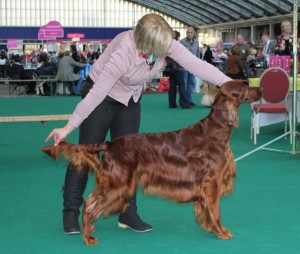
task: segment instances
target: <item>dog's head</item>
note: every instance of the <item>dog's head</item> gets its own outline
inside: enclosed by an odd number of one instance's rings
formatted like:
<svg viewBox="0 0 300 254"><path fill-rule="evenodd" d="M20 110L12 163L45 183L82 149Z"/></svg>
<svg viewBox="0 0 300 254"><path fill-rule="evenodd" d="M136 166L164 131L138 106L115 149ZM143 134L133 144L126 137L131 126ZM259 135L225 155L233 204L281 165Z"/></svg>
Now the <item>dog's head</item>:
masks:
<svg viewBox="0 0 300 254"><path fill-rule="evenodd" d="M226 107L228 114L229 124L235 127L239 126L238 125L238 106L242 103L251 103L260 100L262 96L262 90L259 88L254 88L247 86L243 83L239 81L232 80L225 83L221 86L220 91L217 96L214 103L213 107Z"/></svg>
<svg viewBox="0 0 300 254"><path fill-rule="evenodd" d="M221 94L227 97L227 99L236 101L238 104L245 103L251 103L260 100L262 96L262 92L261 88L258 88L250 87L239 81L234 80L224 83L221 87Z"/></svg>

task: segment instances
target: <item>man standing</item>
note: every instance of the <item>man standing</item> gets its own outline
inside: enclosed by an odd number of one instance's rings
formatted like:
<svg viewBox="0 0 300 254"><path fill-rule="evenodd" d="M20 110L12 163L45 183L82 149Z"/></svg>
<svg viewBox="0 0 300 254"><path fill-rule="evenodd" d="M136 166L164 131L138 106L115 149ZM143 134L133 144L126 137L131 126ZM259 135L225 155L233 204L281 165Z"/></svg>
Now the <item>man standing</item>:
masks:
<svg viewBox="0 0 300 254"><path fill-rule="evenodd" d="M262 53L265 58L266 61L269 66L269 58L271 55L275 55L275 49L276 45L275 42L270 40L269 35L268 33L263 33L261 39L263 43L263 48Z"/></svg>
<svg viewBox="0 0 300 254"><path fill-rule="evenodd" d="M233 49L239 52L242 64L245 71L246 79L248 78L248 73L249 67L248 58L250 54L250 49L246 42L245 43L244 37L240 34L238 34L237 39L237 44L233 46Z"/></svg>
<svg viewBox="0 0 300 254"><path fill-rule="evenodd" d="M180 42L197 57L200 58L199 42L196 39L196 31L194 27L188 27L186 33L186 38L182 39ZM186 98L190 106L194 106L196 105L192 100L192 94L195 88L195 76L191 73L185 70L184 72L185 88L186 94Z"/></svg>

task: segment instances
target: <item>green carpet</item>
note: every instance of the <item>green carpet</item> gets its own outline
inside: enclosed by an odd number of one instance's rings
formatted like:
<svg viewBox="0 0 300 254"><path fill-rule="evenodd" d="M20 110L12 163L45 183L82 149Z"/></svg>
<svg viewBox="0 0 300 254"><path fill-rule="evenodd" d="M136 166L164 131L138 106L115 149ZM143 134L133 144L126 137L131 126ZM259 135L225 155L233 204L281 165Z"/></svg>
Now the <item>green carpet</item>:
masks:
<svg viewBox="0 0 300 254"><path fill-rule="evenodd" d="M173 253L255 253L259 254L278 253L299 253L300 245L300 191L299 187L300 171L300 155L262 151L257 152L237 163L237 172L236 185L233 193L221 201L222 223L236 236L230 240L221 240L206 232L195 223L192 204L181 205L156 197L145 196L140 190L138 194L138 207L143 219L153 226L154 230L148 233L137 233L117 227L117 215L106 219L101 218L95 222L97 230L93 235L100 239L100 244L93 247L83 245L82 235L67 236L62 233L62 198L61 189L65 172L65 162L54 162L39 150L45 145L44 140L52 129L65 125L64 121L52 121L44 126L38 122L0 123L0 158L0 191L1 195L0 214L0 253L10 254L21 253L41 253L45 254L62 253L110 253ZM191 110L168 109L167 94L148 94L143 96L141 132L155 132L176 130L192 124L209 114L209 109L198 106ZM17 97L17 98L0 98L0 116L19 115L66 114L71 113L80 97ZM250 105L241 105L240 110L240 127L233 132L231 143L235 158L255 148L250 138ZM262 128L258 140L258 145L262 145L283 133L283 124L277 124L270 127ZM288 139L282 139L271 147L290 150ZM94 180L91 176L85 193L86 197L93 189ZM67 137L70 142L77 143L78 130ZM195 94L194 99L199 106L200 96Z"/></svg>

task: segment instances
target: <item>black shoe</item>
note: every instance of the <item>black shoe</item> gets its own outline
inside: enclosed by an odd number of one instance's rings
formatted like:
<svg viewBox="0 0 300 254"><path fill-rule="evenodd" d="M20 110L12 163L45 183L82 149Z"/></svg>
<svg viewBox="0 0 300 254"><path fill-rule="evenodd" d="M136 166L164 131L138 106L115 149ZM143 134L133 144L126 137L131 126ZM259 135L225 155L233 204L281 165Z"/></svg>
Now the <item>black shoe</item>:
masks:
<svg viewBox="0 0 300 254"><path fill-rule="evenodd" d="M196 104L192 102L189 102L189 105L193 107L197 105Z"/></svg>
<svg viewBox="0 0 300 254"><path fill-rule="evenodd" d="M151 231L153 230L152 226L142 221L138 215L133 218L126 214L120 214L118 224L119 227L124 228L129 228L136 232L146 232Z"/></svg>
<svg viewBox="0 0 300 254"><path fill-rule="evenodd" d="M79 213L77 212L68 212L63 214L63 219L64 233L67 234L80 234L80 226L78 221L78 217Z"/></svg>
<svg viewBox="0 0 300 254"><path fill-rule="evenodd" d="M190 105L186 105L188 106L182 106L182 109L192 109L194 107Z"/></svg>

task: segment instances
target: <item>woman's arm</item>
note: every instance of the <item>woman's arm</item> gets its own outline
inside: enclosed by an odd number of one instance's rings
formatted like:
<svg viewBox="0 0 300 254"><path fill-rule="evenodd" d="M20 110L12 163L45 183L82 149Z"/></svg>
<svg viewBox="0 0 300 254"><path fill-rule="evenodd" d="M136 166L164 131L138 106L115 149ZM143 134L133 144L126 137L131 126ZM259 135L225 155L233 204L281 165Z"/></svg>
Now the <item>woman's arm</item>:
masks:
<svg viewBox="0 0 300 254"><path fill-rule="evenodd" d="M94 81L94 84L92 88L83 100L79 103L77 105L74 111L69 120L69 122L72 126L77 127L86 119L89 115L104 99L115 84L120 78L122 76L127 73L129 64L130 64L129 57L126 51L120 48L114 52L110 54L109 58L107 59L103 69L101 69L98 75ZM100 57L97 61L101 61Z"/></svg>
<svg viewBox="0 0 300 254"><path fill-rule="evenodd" d="M170 53L168 56L175 60L178 63L185 69L192 73L198 77L209 82L218 86L220 86L231 79L218 69L212 65L200 59L195 56L180 43L180 42L173 40L172 47L171 45Z"/></svg>
<svg viewBox="0 0 300 254"><path fill-rule="evenodd" d="M67 123L65 127L61 128L54 129L48 136L45 140L46 143L51 137L55 137L54 138L55 145L57 145L72 132L75 128L69 123Z"/></svg>

